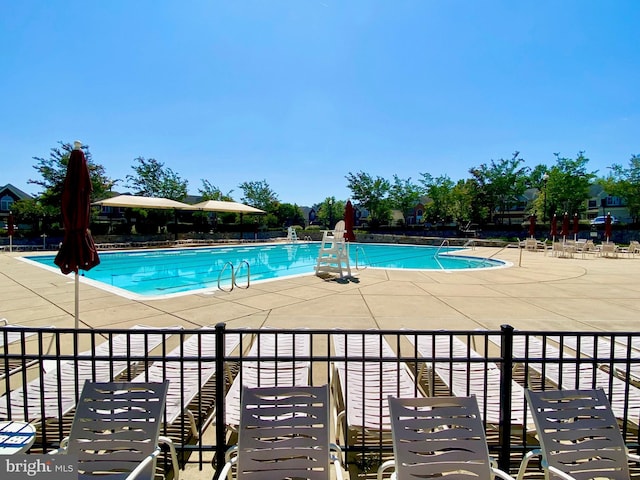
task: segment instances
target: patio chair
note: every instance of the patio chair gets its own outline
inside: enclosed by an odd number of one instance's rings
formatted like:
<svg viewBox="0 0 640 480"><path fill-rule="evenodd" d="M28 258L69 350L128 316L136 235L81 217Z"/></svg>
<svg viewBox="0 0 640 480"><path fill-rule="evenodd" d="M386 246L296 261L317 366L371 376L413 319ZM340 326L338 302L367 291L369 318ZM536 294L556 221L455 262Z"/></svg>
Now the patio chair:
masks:
<svg viewBox="0 0 640 480"><path fill-rule="evenodd" d="M514 480L509 474L493 466L494 461L490 458L483 424L475 397L446 397L409 398L389 398L389 402L392 420L394 459L383 463L378 470L377 480L382 480L388 470L395 470L391 478L395 480L407 480L421 478L450 478L484 480L491 480L497 476L505 480Z"/></svg>
<svg viewBox="0 0 640 480"><path fill-rule="evenodd" d="M19 325L9 324L7 319L0 317L0 348L4 350L5 354L9 352L9 349L12 344L18 344L39 333L43 327L30 327ZM5 378L39 363L39 359L33 359L27 360L23 358L12 359L6 356L0 362L0 380ZM54 340L55 336L51 335L45 354L49 354Z"/></svg>
<svg viewBox="0 0 640 480"><path fill-rule="evenodd" d="M593 390L549 390L537 392L526 391L527 402L535 423L540 446L524 455L517 477L522 480L531 459L536 456L542 456L541 464L547 478L558 478L564 480L602 478L614 480L629 480L630 474L628 460L639 462L640 456L628 452L614 415L605 393L601 388Z"/></svg>
<svg viewBox="0 0 640 480"><path fill-rule="evenodd" d="M38 376L26 385L26 389L20 387L0 397L0 418L33 422L45 419L59 419L71 411L75 405L85 380L100 382L112 381L128 369L135 366L139 361L166 338L168 334L149 334L144 332L152 327L137 325L131 329L132 333L116 335L112 339L97 346L94 351L90 350L80 353L76 361L53 361L42 375ZM113 360L119 357L128 357L132 360ZM182 327L170 327L168 331ZM89 357L85 361L82 357Z"/></svg>
<svg viewBox="0 0 640 480"><path fill-rule="evenodd" d="M336 439L343 435L346 445L353 445L367 443L376 443L382 440L384 433L391 433L391 423L388 404L388 396L423 396L423 392L418 387L406 364L397 360L397 356L385 339L380 334L350 334L338 332L330 334L336 358L344 358L346 361L334 361L332 380L332 386L335 393L337 414L336 423ZM377 360L363 360L368 357Z"/></svg>
<svg viewBox="0 0 640 480"><path fill-rule="evenodd" d="M600 255L603 257L618 258L619 253L620 249L616 244L607 242L600 245Z"/></svg>
<svg viewBox="0 0 640 480"><path fill-rule="evenodd" d="M419 379L426 377L428 386L428 395L436 395L427 369L432 368L438 377L447 386L450 395L461 396L475 395L484 419L488 424L499 425L500 421L501 402L500 389L502 373L499 367L494 362L482 361L468 361L475 359L482 359L481 355L457 337L452 335L405 335L425 362L417 374ZM511 405L512 425L525 425L524 387L512 380L511 387L512 392ZM429 360L435 358L443 359L438 361Z"/></svg>
<svg viewBox="0 0 640 480"><path fill-rule="evenodd" d="M635 426L639 425L640 411L640 389L596 367L590 362L583 361L578 363L577 357L566 351L562 352L548 342L543 343L538 337L519 335L513 335L513 355L518 358L527 359L526 366L529 371L534 372L555 388L602 388L611 398L613 413L620 419L625 419ZM491 336L490 340L500 345L500 336ZM561 361L561 359L574 359L574 361ZM545 359L544 363L541 359Z"/></svg>
<svg viewBox="0 0 640 480"><path fill-rule="evenodd" d="M161 451L159 444L164 443L169 447L174 471L174 478L178 479L179 473L176 451L171 441L160 435L168 383L124 383L114 382L104 383L86 382L82 391L69 436L62 440L59 448L49 453L54 454L72 454L78 456L78 476L79 480L90 479L113 480L153 480L155 475L156 459Z"/></svg>
<svg viewBox="0 0 640 480"><path fill-rule="evenodd" d="M235 429L239 424L240 420L242 387L250 387L305 386L309 385L311 345L311 339L310 334L303 331L294 333L279 333L264 331L257 334L257 338L253 343L248 354L241 362L240 372L236 376L225 398L225 422L231 429ZM297 360L298 357L307 357L306 360Z"/></svg>
<svg viewBox="0 0 640 480"><path fill-rule="evenodd" d="M148 369L134 378L132 382L159 382L167 380L169 384L167 395L165 415L165 421L167 425L172 425L183 413L187 416L191 433L197 440L199 436L198 427L194 413L188 408L216 373L216 337L214 329L205 327L200 330L206 333L193 335L166 355L166 360L152 363ZM230 355L240 343L240 334L225 334L225 356ZM203 428L209 423L212 417L210 412L201 424ZM183 358L196 358L207 357L207 360L193 360L179 361ZM208 407L202 406L206 415Z"/></svg>
<svg viewBox="0 0 640 480"><path fill-rule="evenodd" d="M277 479L290 478L314 480L330 480L332 466L336 480L343 480L340 449L335 445L330 444L329 397L329 387L325 385L291 387L243 388L241 414L238 437L238 443L227 452L227 461L217 478L232 477L232 467L236 466L236 479Z"/></svg>

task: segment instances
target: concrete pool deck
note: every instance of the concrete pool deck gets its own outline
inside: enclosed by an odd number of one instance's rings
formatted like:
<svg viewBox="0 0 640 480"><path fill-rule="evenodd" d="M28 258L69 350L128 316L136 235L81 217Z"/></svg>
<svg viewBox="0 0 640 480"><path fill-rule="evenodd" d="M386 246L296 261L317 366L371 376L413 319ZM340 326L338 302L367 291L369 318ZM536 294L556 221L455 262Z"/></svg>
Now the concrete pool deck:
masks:
<svg viewBox="0 0 640 480"><path fill-rule="evenodd" d="M479 328L497 329L504 323L519 329L582 331L636 331L640 315L640 258L603 258L590 255L585 258L558 258L538 252L482 247L465 253L475 256L493 257L511 262L514 266L498 269L449 272L436 272L364 269L356 272L356 280L343 282L325 281L314 275L254 284L250 288L210 294L195 294L160 300L131 300L80 282L80 327L103 328L127 328L136 324L156 326L183 325L186 329L226 322L229 327L332 328L434 329L463 330ZM17 259L27 253L1 253L0 258L0 318L5 317L13 325L74 327L74 278L49 271ZM187 478L211 480L212 472L205 456L205 469L189 464ZM213 429L205 431L205 442L215 442Z"/></svg>
<svg viewBox="0 0 640 480"><path fill-rule="evenodd" d="M514 266L499 269L451 272L365 269L357 271L355 280L342 282L326 281L313 275L253 284L247 289L236 288L231 292L202 293L157 300L131 300L80 282L80 327L103 328L127 328L136 324L157 326L180 325L190 329L225 322L230 327L330 328L334 327L358 329L379 328L450 329L498 328L505 323L520 329L629 331L637 329L640 312L640 257L602 258L594 255L560 258L515 248L480 247L465 253L475 256L492 257L512 262ZM31 265L16 258L27 253L0 253L0 315L11 323L34 326L74 327L74 275L65 276Z"/></svg>

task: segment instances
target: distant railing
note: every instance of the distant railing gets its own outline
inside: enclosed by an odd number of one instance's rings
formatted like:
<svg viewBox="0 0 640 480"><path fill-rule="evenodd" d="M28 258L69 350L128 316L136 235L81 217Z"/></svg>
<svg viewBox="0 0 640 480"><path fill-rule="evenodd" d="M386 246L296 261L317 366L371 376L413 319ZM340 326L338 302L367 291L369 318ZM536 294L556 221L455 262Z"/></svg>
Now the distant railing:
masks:
<svg viewBox="0 0 640 480"><path fill-rule="evenodd" d="M224 402L235 381L246 384L275 381L280 384L295 381L317 385L330 383L337 422L332 426L347 463L363 473L370 474L392 454L385 395L405 396L428 395L476 395L487 430L491 453L497 457L500 467L513 473L523 453L535 447L532 420L525 407L524 388L605 388L630 449L638 446L640 423L640 332L612 332L516 331L506 324L499 330L418 331L414 330L231 329L220 323L214 328L193 330L160 328L88 330L0 327L0 380L0 419L26 420L37 425L39 433L31 452L50 451L67 435L80 388L86 379L149 380L171 380L173 394L169 395L164 434L173 439L184 463L205 464L213 453L214 469L224 463L224 454L235 435L234 425L227 425L227 411L235 404ZM203 435L206 429L215 429L214 435ZM168 417L178 408L175 418Z"/></svg>

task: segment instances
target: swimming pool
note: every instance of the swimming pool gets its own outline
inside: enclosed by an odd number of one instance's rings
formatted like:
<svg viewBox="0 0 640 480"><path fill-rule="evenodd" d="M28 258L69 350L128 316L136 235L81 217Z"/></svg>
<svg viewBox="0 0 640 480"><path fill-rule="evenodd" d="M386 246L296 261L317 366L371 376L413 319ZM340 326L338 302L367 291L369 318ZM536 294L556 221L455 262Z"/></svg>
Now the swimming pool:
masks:
<svg viewBox="0 0 640 480"><path fill-rule="evenodd" d="M81 271L85 281L101 288L106 288L129 298L148 299L221 288L228 290L232 285L232 273L236 276L236 286L241 287L249 283L249 274L251 283L314 273L321 242L300 243L274 244L125 251L100 253L101 264L87 272ZM454 271L503 267L506 263L496 260L476 257L458 256L451 253L460 248L407 245L372 244L351 243L349 249L352 272L364 268L409 269ZM53 262L56 255L22 257L27 261L60 272Z"/></svg>

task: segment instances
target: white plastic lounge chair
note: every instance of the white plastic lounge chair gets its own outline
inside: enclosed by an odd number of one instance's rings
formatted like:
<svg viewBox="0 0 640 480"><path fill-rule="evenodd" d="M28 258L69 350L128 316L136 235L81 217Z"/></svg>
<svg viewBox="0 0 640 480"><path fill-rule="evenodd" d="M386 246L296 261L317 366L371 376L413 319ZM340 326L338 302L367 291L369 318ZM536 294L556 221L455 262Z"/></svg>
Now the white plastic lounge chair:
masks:
<svg viewBox="0 0 640 480"><path fill-rule="evenodd" d="M397 361L397 356L385 339L378 334L350 334L338 332L330 334L336 358L345 358L347 362L335 361L332 383L336 399L337 417L336 438L344 436L344 440L348 445L366 442L367 437L371 436L371 441L377 441L384 432L389 433L391 429L388 401L388 396L423 396L405 363ZM366 357L381 359L376 361L362 361L357 359Z"/></svg>
<svg viewBox="0 0 640 480"><path fill-rule="evenodd" d="M50 453L59 454L72 454L78 456L78 476L79 480L90 479L113 480L154 480L156 459L160 452L159 443L166 443L170 449L174 474L174 478L178 479L179 471L176 452L170 440L160 436L163 415L168 383L102 383L86 382L82 391L69 436L62 441L59 449Z"/></svg>
<svg viewBox="0 0 640 480"><path fill-rule="evenodd" d="M626 346L615 341L612 342L607 338L602 337L594 335L586 335L578 337L570 335L559 337L548 337L552 340L586 356L593 358L608 359L605 361L599 362L602 367L613 368L615 373L623 379L633 382L635 386L640 386L640 363L625 362L628 354L630 360L640 360L640 352L636 351L632 348L629 352Z"/></svg>
<svg viewBox="0 0 640 480"><path fill-rule="evenodd" d="M433 368L438 376L448 387L452 395L463 396L475 395L481 411L486 422L490 424L498 425L500 421L501 402L500 389L502 375L499 367L494 362L440 361L433 362L426 359L438 358L463 359L482 358L480 354L464 343L457 336L441 335L405 335L411 344L415 346L418 354L425 359L425 366ZM524 389L518 382L512 381L511 387L512 391L511 406L512 425L524 425ZM429 395L434 395L433 385L429 385ZM419 378L425 373L421 370Z"/></svg>
<svg viewBox="0 0 640 480"><path fill-rule="evenodd" d="M9 395L0 396L0 418L33 422L43 419L60 418L73 409L85 381L103 382L112 380L133 365L131 361L111 360L112 357L142 357L160 344L167 335L159 334L148 334L143 331L154 327L134 326L131 333L114 336L111 341L105 342L96 347L95 352L89 350L80 354L80 357L93 355L95 359L55 362L55 366L42 375L43 383L39 376L27 384L26 391L21 387L11 391ZM10 415L8 404L12 405Z"/></svg>
<svg viewBox="0 0 640 480"><path fill-rule="evenodd" d="M166 401L165 418L166 424L171 425L183 414L187 415L192 435L197 439L199 435L195 417L188 407L191 403L216 373L215 357L216 353L216 336L214 328L202 328L205 333L193 335L180 345L166 355L166 361L155 362L145 371L132 380L132 382L161 382L165 380L169 382ZM240 342L240 334L225 334L225 356L230 355ZM176 359L183 357L199 358L203 356L209 357L211 361L176 361ZM202 423L202 427L208 425L211 416Z"/></svg>
<svg viewBox="0 0 640 480"><path fill-rule="evenodd" d="M392 419L394 460L383 463L378 471L378 480L382 480L386 471L393 468L395 472L391 477L395 480L406 480L422 478L445 478L491 480L497 476L505 480L514 480L509 474L494 467L489 454L484 427L475 397L446 397L409 398L389 398Z"/></svg>
<svg viewBox="0 0 640 480"><path fill-rule="evenodd" d="M615 480L628 480L630 476L628 460L640 462L640 456L628 453L616 419L603 389L595 390L550 390L537 392L527 391L527 401L536 426L540 448L529 452L524 456L518 474L518 480L522 480L530 460L535 456L542 456L541 466L545 471L545 478L558 478L564 480L603 478Z"/></svg>
<svg viewBox="0 0 640 480"><path fill-rule="evenodd" d="M7 319L1 317L0 322L0 349L3 349L7 354L10 346L26 340L41 331L42 327L38 327L34 328L25 326L9 324ZM32 366L38 363L39 359L32 359L28 360L22 359L11 359L6 357L0 361L0 380ZM52 334L45 355L50 352L55 337Z"/></svg>
<svg viewBox="0 0 640 480"><path fill-rule="evenodd" d="M308 359L311 353L311 338L309 333L284 333L260 332L253 344L246 358L262 358L266 360L242 360L240 372L234 380L225 398L225 423L231 428L235 428L240 422L241 391L243 386L253 388L259 387L294 386L309 386L310 363ZM267 358L276 358L283 357L282 361L267 360ZM297 357L307 357L307 360L290 360Z"/></svg>
<svg viewBox="0 0 640 480"><path fill-rule="evenodd" d="M232 477L232 468L235 464L236 479L280 479L289 478L315 480L343 479L339 448L330 444L329 397L328 385L320 386L253 388L243 387L241 414L237 445L231 448L227 454L227 461L217 478Z"/></svg>
<svg viewBox="0 0 640 480"><path fill-rule="evenodd" d="M582 362L578 365L573 362L542 362L529 361L527 365L529 369L542 376L556 388L602 388L609 395L615 415L620 419L625 419L638 426L640 411L640 390L615 376L594 367L592 363ZM514 335L513 348L513 357L536 359L544 358L548 360L561 359L560 351L549 343L544 344L539 338L531 336ZM490 340L500 345L500 336L491 336ZM576 358L569 353L565 351L562 358Z"/></svg>

